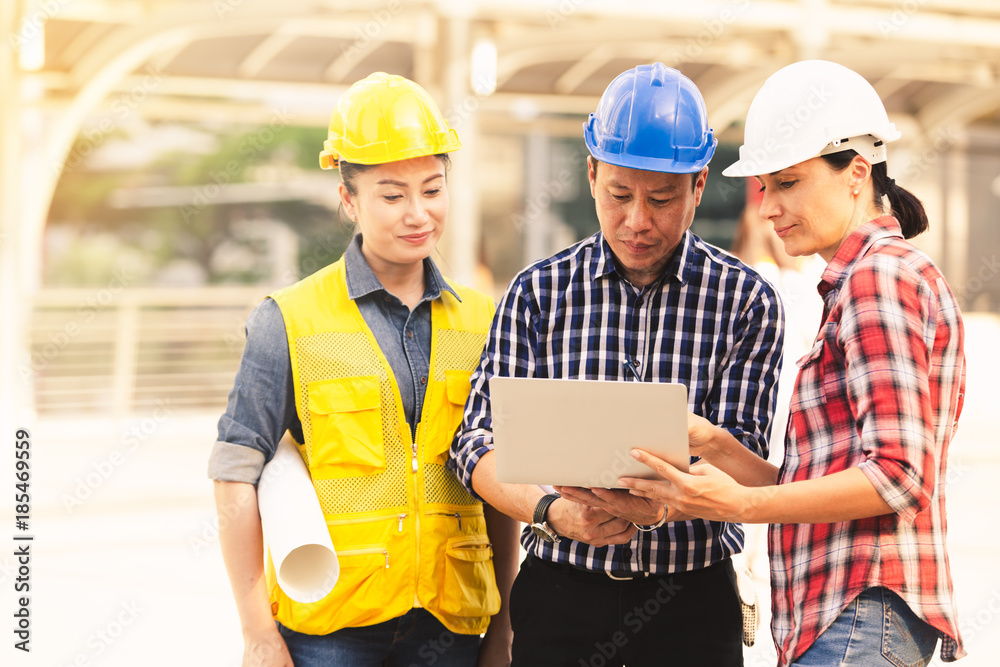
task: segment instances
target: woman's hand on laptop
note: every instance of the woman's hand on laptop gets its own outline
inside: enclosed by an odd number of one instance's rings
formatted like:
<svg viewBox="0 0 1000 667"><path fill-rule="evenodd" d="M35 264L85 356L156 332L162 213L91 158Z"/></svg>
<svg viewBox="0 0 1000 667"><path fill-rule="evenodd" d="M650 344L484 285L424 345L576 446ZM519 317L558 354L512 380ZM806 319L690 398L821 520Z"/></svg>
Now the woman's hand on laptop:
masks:
<svg viewBox="0 0 1000 667"><path fill-rule="evenodd" d="M626 477L620 478L619 483L630 489L630 493L648 500L675 508L685 514L714 521L744 521L743 512L753 505L751 494L763 490L745 487L736 482L733 478L709 463L701 463L691 466L690 472L681 471L669 463L645 451L636 449L632 453L639 461L653 469L662 479L654 480Z"/></svg>
<svg viewBox="0 0 1000 667"><path fill-rule="evenodd" d="M706 461L717 465L719 461L731 455L733 447L743 447L726 429L714 424L702 416L689 412L688 419L689 452L692 457L699 457Z"/></svg>
<svg viewBox="0 0 1000 667"><path fill-rule="evenodd" d="M710 464L744 486L756 487L776 484L778 468L761 458L755 450L748 447L725 428L713 424L706 419L692 413L688 413L689 454L694 457L700 457L700 461L692 466L692 475L696 465ZM654 466L643 460L646 465Z"/></svg>

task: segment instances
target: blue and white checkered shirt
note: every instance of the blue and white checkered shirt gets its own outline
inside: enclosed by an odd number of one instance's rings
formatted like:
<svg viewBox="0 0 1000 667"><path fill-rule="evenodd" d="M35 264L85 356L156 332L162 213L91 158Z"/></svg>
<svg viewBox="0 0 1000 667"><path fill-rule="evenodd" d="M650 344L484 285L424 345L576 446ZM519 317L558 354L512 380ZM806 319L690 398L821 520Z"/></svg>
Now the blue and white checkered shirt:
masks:
<svg viewBox="0 0 1000 667"><path fill-rule="evenodd" d="M638 290L619 271L601 232L527 268L511 282L498 308L480 365L472 376L472 392L452 450L452 466L470 493L472 473L481 456L493 449L489 379L494 376L586 379L628 381L633 373L625 367L630 363L646 382L680 382L688 387L688 409L729 430L750 449L764 458L777 387L783 331L783 310L774 288L743 263L687 231L660 279ZM638 532L628 544L600 548L565 538L555 545L540 540L526 527L520 540L525 550L538 557L589 569L617 573L665 573L703 568L742 550L743 532L739 524L694 520L668 523L650 533Z"/></svg>

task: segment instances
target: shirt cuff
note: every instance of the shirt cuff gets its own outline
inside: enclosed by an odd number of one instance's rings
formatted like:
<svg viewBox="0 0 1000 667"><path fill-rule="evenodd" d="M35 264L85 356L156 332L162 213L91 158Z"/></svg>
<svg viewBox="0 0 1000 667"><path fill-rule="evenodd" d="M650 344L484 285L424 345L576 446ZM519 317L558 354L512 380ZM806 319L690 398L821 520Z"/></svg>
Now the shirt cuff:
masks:
<svg viewBox="0 0 1000 667"><path fill-rule="evenodd" d="M482 503L488 502L474 491L472 483L472 477L476 466L482 457L494 449L491 439L487 443L488 437L480 435L464 445L458 454L449 459L449 465L453 470L462 484L471 495Z"/></svg>
<svg viewBox="0 0 1000 667"><path fill-rule="evenodd" d="M221 441L216 441L210 454L208 466L208 478L219 481L244 482L256 485L259 479L265 464L265 457L263 452L248 446Z"/></svg>
<svg viewBox="0 0 1000 667"><path fill-rule="evenodd" d="M919 512L927 505L923 492L919 484L906 475L901 473L892 477L883 467L873 460L863 462L858 466L867 477L881 497L893 510L904 523L911 523Z"/></svg>
<svg viewBox="0 0 1000 667"><path fill-rule="evenodd" d="M759 457L766 460L762 446L759 440L754 436L741 428L735 427L723 426L743 447L754 453Z"/></svg>

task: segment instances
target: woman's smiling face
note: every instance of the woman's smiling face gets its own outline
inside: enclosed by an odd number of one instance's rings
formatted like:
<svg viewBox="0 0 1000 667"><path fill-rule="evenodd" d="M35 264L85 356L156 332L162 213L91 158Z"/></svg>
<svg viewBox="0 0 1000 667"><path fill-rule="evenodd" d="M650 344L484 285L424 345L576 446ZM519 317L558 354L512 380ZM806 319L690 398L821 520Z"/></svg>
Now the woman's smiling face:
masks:
<svg viewBox="0 0 1000 667"><path fill-rule="evenodd" d="M445 228L449 205L445 176L446 167L444 159L437 156L426 156L377 165L363 171L355 177L356 195L351 195L342 183L340 189L342 202L350 217L356 221L363 238L362 250L372 269L389 266L406 266L423 261L434 249Z"/></svg>

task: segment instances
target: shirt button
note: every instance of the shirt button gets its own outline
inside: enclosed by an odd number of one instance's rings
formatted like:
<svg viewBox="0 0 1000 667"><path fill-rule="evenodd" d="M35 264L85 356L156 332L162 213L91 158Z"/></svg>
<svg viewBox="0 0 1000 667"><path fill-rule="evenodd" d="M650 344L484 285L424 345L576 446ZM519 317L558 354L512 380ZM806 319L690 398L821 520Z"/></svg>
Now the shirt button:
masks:
<svg viewBox="0 0 1000 667"><path fill-rule="evenodd" d="M643 301L642 297L638 297L636 300L635 305L637 307L641 307L643 303Z"/></svg>
<svg viewBox="0 0 1000 667"><path fill-rule="evenodd" d="M384 297L384 301L387 303L391 302L392 301L392 297L389 295L385 295Z"/></svg>
<svg viewBox="0 0 1000 667"><path fill-rule="evenodd" d="M426 385L427 381L427 377L426 376L422 376L420 379L421 386L422 385Z"/></svg>
<svg viewBox="0 0 1000 667"><path fill-rule="evenodd" d="M629 559L631 558L632 552L631 548L626 546L623 550L622 554L624 558Z"/></svg>
<svg viewBox="0 0 1000 667"><path fill-rule="evenodd" d="M634 360L632 363L632 365L636 368L638 368L641 364L642 363L638 360Z"/></svg>
<svg viewBox="0 0 1000 667"><path fill-rule="evenodd" d="M407 330L406 333L407 338L411 339L413 338L413 334L412 330Z"/></svg>

